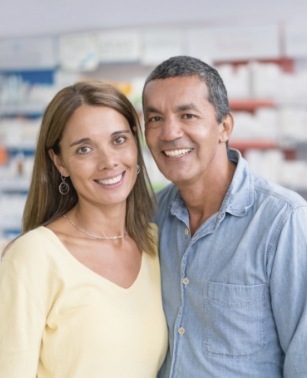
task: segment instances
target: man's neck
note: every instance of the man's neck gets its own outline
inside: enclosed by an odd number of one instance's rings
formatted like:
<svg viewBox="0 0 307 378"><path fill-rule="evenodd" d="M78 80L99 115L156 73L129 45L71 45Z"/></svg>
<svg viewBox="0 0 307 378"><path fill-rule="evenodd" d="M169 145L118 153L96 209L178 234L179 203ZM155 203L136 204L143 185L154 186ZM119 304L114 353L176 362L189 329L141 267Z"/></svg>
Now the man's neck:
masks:
<svg viewBox="0 0 307 378"><path fill-rule="evenodd" d="M204 182L187 186L178 186L179 190L188 210L190 219L190 229L192 236L200 226L202 224L213 215L219 211L229 186L232 180L236 166L230 160L224 175L220 174L215 176L214 180L208 180Z"/></svg>

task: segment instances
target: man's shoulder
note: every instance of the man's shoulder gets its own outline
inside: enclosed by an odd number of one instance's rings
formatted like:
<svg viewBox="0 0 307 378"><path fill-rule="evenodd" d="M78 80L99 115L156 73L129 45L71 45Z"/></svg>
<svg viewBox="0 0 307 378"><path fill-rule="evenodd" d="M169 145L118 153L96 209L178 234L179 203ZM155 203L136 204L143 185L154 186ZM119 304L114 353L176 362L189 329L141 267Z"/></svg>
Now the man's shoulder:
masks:
<svg viewBox="0 0 307 378"><path fill-rule="evenodd" d="M178 191L177 187L173 184L169 184L164 188L159 191L156 195L157 197L157 207L154 215L154 219L155 223L160 224L163 218L164 220L166 215L169 211L171 206Z"/></svg>
<svg viewBox="0 0 307 378"><path fill-rule="evenodd" d="M162 205L168 203L172 201L176 195L177 191L178 193L178 189L173 183L169 184L158 192L157 195L158 206L160 207Z"/></svg>
<svg viewBox="0 0 307 378"><path fill-rule="evenodd" d="M265 178L255 175L255 191L262 200L266 199L270 201L274 201L280 204L286 204L292 208L301 207L307 207L307 203L305 199L301 195L294 191L290 189L280 185Z"/></svg>

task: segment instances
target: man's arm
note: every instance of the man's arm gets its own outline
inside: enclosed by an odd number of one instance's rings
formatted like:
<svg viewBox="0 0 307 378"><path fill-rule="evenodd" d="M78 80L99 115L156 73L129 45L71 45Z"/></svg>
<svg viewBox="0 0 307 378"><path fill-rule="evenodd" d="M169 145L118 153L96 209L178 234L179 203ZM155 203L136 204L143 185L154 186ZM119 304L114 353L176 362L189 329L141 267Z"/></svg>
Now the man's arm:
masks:
<svg viewBox="0 0 307 378"><path fill-rule="evenodd" d="M285 354L283 373L285 378L292 378L307 377L307 206L302 206L293 210L289 218L284 223L278 237L277 248L272 267L270 283L270 289L273 312L281 346Z"/></svg>

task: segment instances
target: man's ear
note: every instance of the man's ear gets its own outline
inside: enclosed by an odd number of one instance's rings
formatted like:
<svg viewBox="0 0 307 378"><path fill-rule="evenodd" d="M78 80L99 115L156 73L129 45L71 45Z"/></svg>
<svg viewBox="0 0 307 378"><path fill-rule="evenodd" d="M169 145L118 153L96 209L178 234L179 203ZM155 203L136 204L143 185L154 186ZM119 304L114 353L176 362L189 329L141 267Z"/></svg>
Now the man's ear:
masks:
<svg viewBox="0 0 307 378"><path fill-rule="evenodd" d="M233 115L230 113L228 113L223 119L223 120L219 125L219 142L221 143L225 143L228 141L233 129L234 124Z"/></svg>
<svg viewBox="0 0 307 378"><path fill-rule="evenodd" d="M48 152L48 153L56 168L59 172L61 175L66 177L70 175L69 174L66 169L64 165L60 155L55 153L53 149L49 149Z"/></svg>

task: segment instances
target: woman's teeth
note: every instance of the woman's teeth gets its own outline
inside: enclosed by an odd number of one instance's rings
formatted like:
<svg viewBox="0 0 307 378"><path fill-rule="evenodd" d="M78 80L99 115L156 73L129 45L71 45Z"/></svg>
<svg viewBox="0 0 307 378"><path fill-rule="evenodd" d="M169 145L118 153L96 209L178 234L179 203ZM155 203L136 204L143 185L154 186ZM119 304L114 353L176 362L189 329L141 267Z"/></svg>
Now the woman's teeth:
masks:
<svg viewBox="0 0 307 378"><path fill-rule="evenodd" d="M101 184L108 185L109 185L117 183L122 179L122 174L119 175L113 178L102 180L97 181Z"/></svg>

